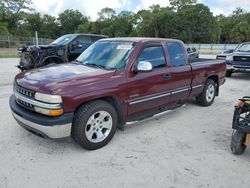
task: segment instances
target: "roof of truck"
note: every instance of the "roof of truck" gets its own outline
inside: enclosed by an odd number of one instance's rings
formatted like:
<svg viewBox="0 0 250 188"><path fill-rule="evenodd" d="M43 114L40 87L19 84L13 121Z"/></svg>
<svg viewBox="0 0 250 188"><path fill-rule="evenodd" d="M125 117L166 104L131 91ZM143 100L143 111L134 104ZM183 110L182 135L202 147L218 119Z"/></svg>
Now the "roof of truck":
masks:
<svg viewBox="0 0 250 188"><path fill-rule="evenodd" d="M118 37L116 38L109 38L101 39L101 41L123 41L136 42L140 42L155 41L176 42L183 42L180 40L175 39L163 38L159 38L143 37Z"/></svg>

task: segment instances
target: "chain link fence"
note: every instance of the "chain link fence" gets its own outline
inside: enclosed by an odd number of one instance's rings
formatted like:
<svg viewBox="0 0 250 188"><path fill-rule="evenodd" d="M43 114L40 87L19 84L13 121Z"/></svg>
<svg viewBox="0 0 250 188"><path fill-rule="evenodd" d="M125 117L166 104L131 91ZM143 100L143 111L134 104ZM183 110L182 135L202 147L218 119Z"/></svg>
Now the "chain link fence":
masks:
<svg viewBox="0 0 250 188"><path fill-rule="evenodd" d="M0 48L17 48L21 47L25 45L27 46L32 45L36 45L36 38L34 37L30 37L12 36L1 36L0 34ZM38 38L38 44L41 45L46 45L52 42L53 40L54 39Z"/></svg>
<svg viewBox="0 0 250 188"><path fill-rule="evenodd" d="M194 47L202 54L217 54L223 51L231 49L235 49L239 44L200 44L195 43L191 44L188 44L188 46L190 46Z"/></svg>

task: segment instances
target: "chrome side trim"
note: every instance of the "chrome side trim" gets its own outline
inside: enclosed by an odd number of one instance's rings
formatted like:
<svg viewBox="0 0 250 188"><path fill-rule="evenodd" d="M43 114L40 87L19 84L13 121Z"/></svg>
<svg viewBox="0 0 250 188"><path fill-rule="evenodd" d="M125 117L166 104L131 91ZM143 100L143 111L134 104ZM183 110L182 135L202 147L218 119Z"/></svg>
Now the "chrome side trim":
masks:
<svg viewBox="0 0 250 188"><path fill-rule="evenodd" d="M199 85L192 86L192 89L194 89L204 86L201 84Z"/></svg>
<svg viewBox="0 0 250 188"><path fill-rule="evenodd" d="M41 125L27 120L16 114L17 113L12 112L13 115L15 119L19 121L28 127L32 128L39 131L43 133L50 138L54 139L61 138L69 137L71 134L71 128L72 124L70 123L62 125L46 126Z"/></svg>
<svg viewBox="0 0 250 188"><path fill-rule="evenodd" d="M179 93L190 90L190 88L184 88L186 89L182 89L175 91L171 92L171 94L175 94Z"/></svg>
<svg viewBox="0 0 250 188"><path fill-rule="evenodd" d="M154 96L149 98L137 100L138 101L133 101L129 103L131 105L139 103L144 102L155 99L162 97L169 96L172 94L170 92L165 94Z"/></svg>
<svg viewBox="0 0 250 188"><path fill-rule="evenodd" d="M33 100L23 96L16 92L14 94L16 98L28 103L32 104L32 105L48 109L58 109L62 108L61 105L62 104L53 104L45 103Z"/></svg>
<svg viewBox="0 0 250 188"><path fill-rule="evenodd" d="M168 93L155 96L144 99L142 99L135 101L129 102L129 105L137 104L140 103L155 99L163 97L173 95L171 94L176 94L190 90L190 88L185 88L181 89L173 91L168 92Z"/></svg>

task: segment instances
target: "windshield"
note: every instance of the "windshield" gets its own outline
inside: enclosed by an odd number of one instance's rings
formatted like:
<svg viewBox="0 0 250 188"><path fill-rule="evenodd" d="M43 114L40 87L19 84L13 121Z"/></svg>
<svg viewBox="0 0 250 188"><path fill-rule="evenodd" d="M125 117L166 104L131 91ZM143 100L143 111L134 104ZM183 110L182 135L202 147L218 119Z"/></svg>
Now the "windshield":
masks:
<svg viewBox="0 0 250 188"><path fill-rule="evenodd" d="M53 45L54 44L61 45L65 45L72 41L75 37L74 35L66 35L62 36L51 43Z"/></svg>
<svg viewBox="0 0 250 188"><path fill-rule="evenodd" d="M98 41L93 44L82 53L77 59L77 61L85 65L95 66L97 67L101 67L105 69L120 69L124 68L130 55L134 48L136 43L132 42L120 41Z"/></svg>
<svg viewBox="0 0 250 188"><path fill-rule="evenodd" d="M236 50L236 51L241 52L250 52L250 43L243 43L243 44L239 46Z"/></svg>

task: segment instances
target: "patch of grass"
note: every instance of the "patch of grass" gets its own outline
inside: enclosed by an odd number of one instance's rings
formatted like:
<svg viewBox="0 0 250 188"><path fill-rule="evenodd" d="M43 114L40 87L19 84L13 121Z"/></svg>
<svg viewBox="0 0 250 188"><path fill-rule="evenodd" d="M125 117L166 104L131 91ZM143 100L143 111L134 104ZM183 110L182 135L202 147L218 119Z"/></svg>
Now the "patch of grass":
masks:
<svg viewBox="0 0 250 188"><path fill-rule="evenodd" d="M0 58L18 58L19 57L18 54L0 54Z"/></svg>

